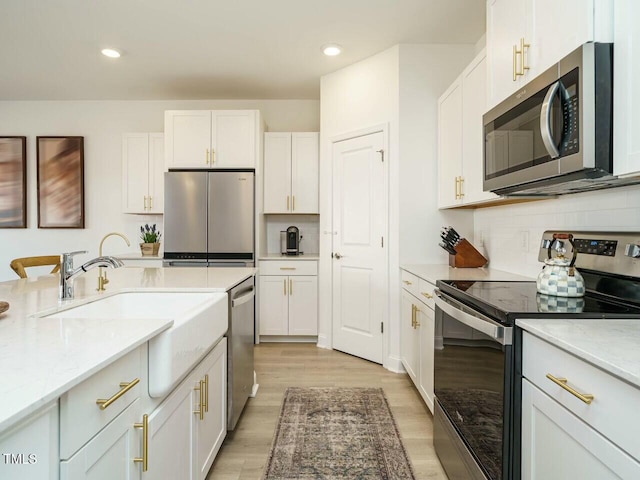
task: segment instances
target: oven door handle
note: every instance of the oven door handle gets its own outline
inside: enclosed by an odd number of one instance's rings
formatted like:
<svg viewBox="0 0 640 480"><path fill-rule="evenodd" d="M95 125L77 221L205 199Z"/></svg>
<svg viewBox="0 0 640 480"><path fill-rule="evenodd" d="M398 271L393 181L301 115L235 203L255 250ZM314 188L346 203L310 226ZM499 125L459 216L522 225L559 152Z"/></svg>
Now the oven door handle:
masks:
<svg viewBox="0 0 640 480"><path fill-rule="evenodd" d="M488 317L473 311L472 309L446 295L439 289L434 289L436 307L441 309L442 311L456 320L470 327L487 335L498 342L503 345L512 345L512 327L506 327Z"/></svg>

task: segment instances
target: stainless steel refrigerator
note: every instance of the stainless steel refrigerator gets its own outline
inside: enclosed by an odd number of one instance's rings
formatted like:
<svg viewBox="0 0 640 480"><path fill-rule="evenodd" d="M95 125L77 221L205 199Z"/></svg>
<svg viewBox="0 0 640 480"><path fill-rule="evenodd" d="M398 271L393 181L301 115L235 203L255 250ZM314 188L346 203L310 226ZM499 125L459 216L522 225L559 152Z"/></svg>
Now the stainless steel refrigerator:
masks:
<svg viewBox="0 0 640 480"><path fill-rule="evenodd" d="M192 171L172 171L165 173L164 226L164 266L253 266L255 261L254 222L254 170L212 171Z"/></svg>

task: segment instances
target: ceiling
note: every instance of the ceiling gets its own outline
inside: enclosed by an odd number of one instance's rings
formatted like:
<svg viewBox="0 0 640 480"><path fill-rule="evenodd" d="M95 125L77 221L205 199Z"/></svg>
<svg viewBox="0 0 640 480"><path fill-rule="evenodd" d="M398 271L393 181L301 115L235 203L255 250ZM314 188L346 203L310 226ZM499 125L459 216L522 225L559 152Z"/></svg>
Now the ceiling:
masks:
<svg viewBox="0 0 640 480"><path fill-rule="evenodd" d="M485 0L199 0L17 0L3 3L0 27L4 41L0 43L0 100L163 99L319 99L320 76L370 56L399 43L475 43L485 31ZM336 42L344 47L343 55L327 58L321 52L321 45ZM101 56L100 50L106 47L118 48L123 54L119 60Z"/></svg>

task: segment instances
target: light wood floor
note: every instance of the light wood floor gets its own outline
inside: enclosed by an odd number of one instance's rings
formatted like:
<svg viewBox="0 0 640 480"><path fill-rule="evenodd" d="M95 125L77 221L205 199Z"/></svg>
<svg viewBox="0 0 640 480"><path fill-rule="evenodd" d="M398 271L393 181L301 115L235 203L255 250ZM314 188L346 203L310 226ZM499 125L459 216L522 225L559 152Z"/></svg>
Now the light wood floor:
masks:
<svg viewBox="0 0 640 480"><path fill-rule="evenodd" d="M234 432L229 433L208 475L207 480L259 480L263 472L271 444L285 389L290 386L333 386L382 387L389 402L414 469L417 479L447 479L437 458L432 445L432 416L407 375L392 373L378 365L343 353L318 348L312 344L262 344L255 347L255 368L260 387L256 398L250 399Z"/></svg>

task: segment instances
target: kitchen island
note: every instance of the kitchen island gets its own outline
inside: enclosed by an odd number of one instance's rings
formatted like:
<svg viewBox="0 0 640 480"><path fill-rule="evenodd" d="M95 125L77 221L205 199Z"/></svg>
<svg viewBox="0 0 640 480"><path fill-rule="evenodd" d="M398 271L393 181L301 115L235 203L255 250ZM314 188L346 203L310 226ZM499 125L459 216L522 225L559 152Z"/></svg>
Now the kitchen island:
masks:
<svg viewBox="0 0 640 480"><path fill-rule="evenodd" d="M0 390L0 443L13 428L73 389L105 369L142 348L146 351L146 343L173 325L172 318L140 318L125 320L114 313L113 318L42 318L48 315L124 292L186 292L223 293L256 273L254 268L121 268L108 271L109 281L105 292L97 293L97 269L80 276L75 280L75 299L62 303L58 302L58 275L52 275L0 283L0 299L10 303L10 309L0 316L0 370L3 380ZM220 321L220 339L226 330L227 319L226 314Z"/></svg>

